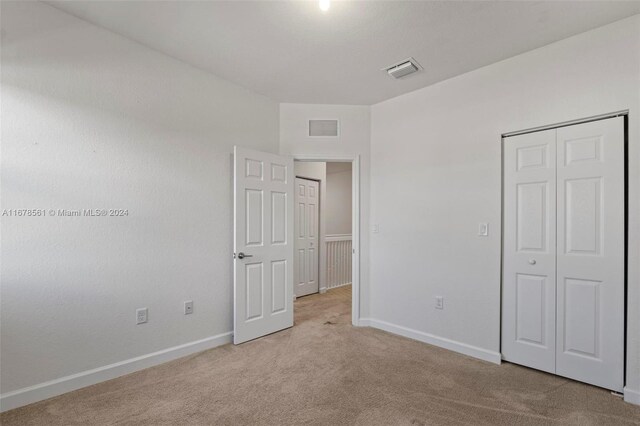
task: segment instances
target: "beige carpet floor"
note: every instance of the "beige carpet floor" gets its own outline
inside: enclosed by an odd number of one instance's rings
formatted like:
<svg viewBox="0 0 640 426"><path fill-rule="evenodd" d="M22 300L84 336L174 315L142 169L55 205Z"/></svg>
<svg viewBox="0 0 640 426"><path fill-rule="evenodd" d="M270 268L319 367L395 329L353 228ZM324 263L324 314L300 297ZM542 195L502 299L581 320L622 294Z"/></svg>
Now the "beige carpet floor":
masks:
<svg viewBox="0 0 640 426"><path fill-rule="evenodd" d="M239 346L227 345L4 413L0 418L2 425L380 425L479 425L488 424L521 425L573 424L578 425L640 425L640 408L626 403L608 391L508 363L498 366L370 328L355 328L350 325L350 291L348 287L298 299L295 303L296 325L292 328Z"/></svg>

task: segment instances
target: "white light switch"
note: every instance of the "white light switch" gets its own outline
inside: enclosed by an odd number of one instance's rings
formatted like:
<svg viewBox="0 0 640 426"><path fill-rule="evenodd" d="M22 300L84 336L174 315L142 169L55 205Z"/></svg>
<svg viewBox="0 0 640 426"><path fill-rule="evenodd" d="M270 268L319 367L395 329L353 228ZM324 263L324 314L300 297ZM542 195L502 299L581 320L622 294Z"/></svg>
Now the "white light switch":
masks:
<svg viewBox="0 0 640 426"><path fill-rule="evenodd" d="M379 233L379 226L378 224L374 224L372 227L372 232L375 233Z"/></svg>
<svg viewBox="0 0 640 426"><path fill-rule="evenodd" d="M136 323L138 324L142 324L147 322L148 320L148 308L140 308L136 310Z"/></svg>
<svg viewBox="0 0 640 426"><path fill-rule="evenodd" d="M478 227L478 236L488 236L488 230L489 224L487 223L480 223Z"/></svg>

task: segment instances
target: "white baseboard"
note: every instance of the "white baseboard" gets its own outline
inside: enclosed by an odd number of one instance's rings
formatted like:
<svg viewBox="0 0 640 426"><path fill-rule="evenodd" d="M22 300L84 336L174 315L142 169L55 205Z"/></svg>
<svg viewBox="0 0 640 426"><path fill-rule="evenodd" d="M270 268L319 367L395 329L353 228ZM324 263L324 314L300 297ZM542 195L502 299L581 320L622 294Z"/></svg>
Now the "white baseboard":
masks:
<svg viewBox="0 0 640 426"><path fill-rule="evenodd" d="M232 342L232 332L225 333L133 358L105 366L71 375L50 381L27 387L0 395L0 412L23 406L78 389L157 365L182 357Z"/></svg>
<svg viewBox="0 0 640 426"><path fill-rule="evenodd" d="M624 390L624 401L632 404L639 405L640 405L640 391L629 389L631 388L625 387Z"/></svg>
<svg viewBox="0 0 640 426"><path fill-rule="evenodd" d="M369 318L361 318L357 320L357 326L360 327L371 327L371 319Z"/></svg>
<svg viewBox="0 0 640 426"><path fill-rule="evenodd" d="M431 334L371 318L364 318L359 320L359 325L364 326L368 326L406 337L446 349L496 364L501 364L501 354L498 352L491 351L464 343L437 336Z"/></svg>
<svg viewBox="0 0 640 426"><path fill-rule="evenodd" d="M346 283L338 285L331 287L327 287L327 290L331 290L342 287L350 285L353 283L349 282L347 283Z"/></svg>

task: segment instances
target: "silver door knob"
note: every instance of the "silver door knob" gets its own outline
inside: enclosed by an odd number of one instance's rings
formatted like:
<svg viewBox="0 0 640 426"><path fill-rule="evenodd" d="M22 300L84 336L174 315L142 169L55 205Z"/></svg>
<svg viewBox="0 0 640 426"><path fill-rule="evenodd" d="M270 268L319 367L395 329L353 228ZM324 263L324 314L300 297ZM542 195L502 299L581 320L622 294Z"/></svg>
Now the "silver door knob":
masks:
<svg viewBox="0 0 640 426"><path fill-rule="evenodd" d="M244 259L246 257L254 257L251 255L249 255L242 252L240 252L237 254L237 258L240 259Z"/></svg>
<svg viewBox="0 0 640 426"><path fill-rule="evenodd" d="M535 265L536 264L536 260L534 259L529 259L528 263L532 265Z"/></svg>

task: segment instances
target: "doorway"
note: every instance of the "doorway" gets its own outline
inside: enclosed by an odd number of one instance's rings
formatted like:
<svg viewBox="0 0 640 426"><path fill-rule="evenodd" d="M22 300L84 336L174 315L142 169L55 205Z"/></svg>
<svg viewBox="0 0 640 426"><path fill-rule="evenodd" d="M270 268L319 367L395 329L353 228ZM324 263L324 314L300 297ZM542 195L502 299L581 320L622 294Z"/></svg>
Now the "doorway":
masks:
<svg viewBox="0 0 640 426"><path fill-rule="evenodd" d="M294 290L296 298L316 293L323 293L352 285L353 237L352 229L353 215L353 167L351 162L309 161L296 161L294 167L296 175L295 194L295 233Z"/></svg>
<svg viewBox="0 0 640 426"><path fill-rule="evenodd" d="M616 391L622 392L624 383L625 325L625 217L626 213L625 176L625 117L615 116L521 133L503 138L503 277L502 300L502 353L505 360Z"/></svg>
<svg viewBox="0 0 640 426"><path fill-rule="evenodd" d="M294 221L295 181L294 157L258 151L236 146L233 157L233 233L234 343L239 344L293 326L295 243ZM359 237L360 233L359 174L359 156L348 158L296 158L303 161L318 161L343 162L351 164L351 202L352 246L351 253L351 324L357 326L360 313L359 282ZM321 284L323 275L321 269L318 275Z"/></svg>
<svg viewBox="0 0 640 426"><path fill-rule="evenodd" d="M330 291L337 293L339 287L342 294L347 289L350 281L351 307L351 325L359 326L360 308L360 159L358 155L352 156L294 155L294 167L298 170L296 176L319 180L320 185L320 210L323 206L323 180L299 172L300 168L312 163L323 163L328 164L329 175L337 173L350 174L351 191L347 201L338 201L339 205L350 204L350 213L346 219L350 226L351 232L349 236L338 233L326 235L324 243L320 241L320 247L318 251L319 279L319 293ZM330 242L341 244L343 248L340 252L342 256L350 256L350 269L345 271L336 269L336 263L331 251L326 248ZM326 232L323 226L322 214L320 214L320 237ZM343 280L334 278L338 275L342 277L349 277ZM324 185L328 180L325 174ZM344 216L341 221L344 227ZM349 239L348 243L343 241Z"/></svg>

